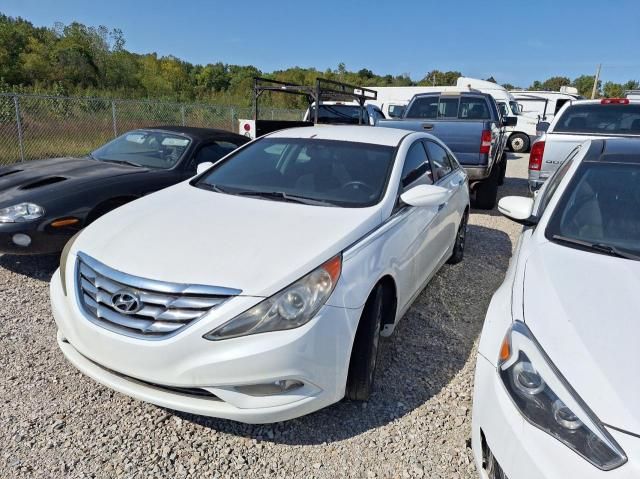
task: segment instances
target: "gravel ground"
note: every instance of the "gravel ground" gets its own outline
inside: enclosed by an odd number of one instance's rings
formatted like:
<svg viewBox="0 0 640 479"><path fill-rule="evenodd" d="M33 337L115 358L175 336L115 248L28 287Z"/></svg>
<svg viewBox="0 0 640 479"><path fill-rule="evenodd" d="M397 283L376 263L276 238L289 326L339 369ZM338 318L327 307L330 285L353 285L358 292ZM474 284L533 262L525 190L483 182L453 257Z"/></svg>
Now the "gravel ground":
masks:
<svg viewBox="0 0 640 479"><path fill-rule="evenodd" d="M49 310L48 282L57 264L57 258L0 256L0 442L0 478L27 477L47 478L244 477L393 478L477 478L470 448L470 420L476 345L490 296L502 280L520 228L494 212L472 212L465 260L460 265L444 267L419 297L396 330L394 337L382 341L374 395L368 403L342 402L311 415L288 422L265 426L253 426L178 413L128 398L111 391L83 376L65 361L55 342L55 326ZM526 156L509 160L507 179L500 194L526 194Z"/></svg>

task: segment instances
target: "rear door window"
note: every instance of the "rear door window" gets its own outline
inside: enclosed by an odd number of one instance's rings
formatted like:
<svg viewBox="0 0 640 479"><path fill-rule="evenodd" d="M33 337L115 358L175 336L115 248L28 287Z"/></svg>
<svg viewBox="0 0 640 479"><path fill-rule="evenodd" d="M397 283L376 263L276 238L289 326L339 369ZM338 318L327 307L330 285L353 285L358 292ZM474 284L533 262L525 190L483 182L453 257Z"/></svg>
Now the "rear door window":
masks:
<svg viewBox="0 0 640 479"><path fill-rule="evenodd" d="M599 103L590 103L588 104L575 104L568 107L558 120L552 131L554 132L584 134L618 134L623 135L627 134L640 135L640 104L613 104L603 105Z"/></svg>
<svg viewBox="0 0 640 479"><path fill-rule="evenodd" d="M413 101L406 115L407 118L415 118L436 119L438 116L439 95L434 95L432 96L428 96L420 97Z"/></svg>
<svg viewBox="0 0 640 479"><path fill-rule="evenodd" d="M458 117L461 119L490 119L489 109L486 102L483 98L464 96L460 99L460 104ZM507 114L506 106L502 103L501 105L504 109L502 116Z"/></svg>

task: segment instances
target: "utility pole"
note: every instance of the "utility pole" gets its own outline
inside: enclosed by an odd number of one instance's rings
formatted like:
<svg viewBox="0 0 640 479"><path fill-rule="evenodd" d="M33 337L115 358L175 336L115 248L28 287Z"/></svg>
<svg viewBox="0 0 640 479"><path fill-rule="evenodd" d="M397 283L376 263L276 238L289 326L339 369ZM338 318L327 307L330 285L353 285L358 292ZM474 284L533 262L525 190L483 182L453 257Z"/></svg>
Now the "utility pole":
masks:
<svg viewBox="0 0 640 479"><path fill-rule="evenodd" d="M592 90L591 99L594 99L596 94L597 88L598 83L601 69L601 64L599 64L597 68L596 74L594 80L594 82Z"/></svg>

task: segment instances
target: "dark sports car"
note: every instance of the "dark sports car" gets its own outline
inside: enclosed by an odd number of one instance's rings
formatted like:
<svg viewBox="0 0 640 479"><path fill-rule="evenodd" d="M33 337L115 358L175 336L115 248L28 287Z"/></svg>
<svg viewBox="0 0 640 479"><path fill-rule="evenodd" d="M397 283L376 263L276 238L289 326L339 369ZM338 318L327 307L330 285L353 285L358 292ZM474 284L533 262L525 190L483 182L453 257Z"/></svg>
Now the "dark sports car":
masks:
<svg viewBox="0 0 640 479"><path fill-rule="evenodd" d="M214 162L250 140L246 137L220 130L186 127L167 126L130 131L81 158L56 158L15 164L0 169L0 253L21 254L59 253L72 235L102 215L128 202L194 176L198 165L207 162Z"/></svg>

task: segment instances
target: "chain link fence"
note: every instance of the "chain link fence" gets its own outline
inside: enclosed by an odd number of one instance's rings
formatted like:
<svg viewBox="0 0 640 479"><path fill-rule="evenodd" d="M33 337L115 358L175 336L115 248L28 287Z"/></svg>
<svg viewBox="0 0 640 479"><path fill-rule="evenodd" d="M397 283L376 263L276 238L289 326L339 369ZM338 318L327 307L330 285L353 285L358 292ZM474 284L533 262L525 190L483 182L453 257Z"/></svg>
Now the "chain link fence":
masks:
<svg viewBox="0 0 640 479"><path fill-rule="evenodd" d="M81 156L119 135L136 128L166 125L178 125L216 128L237 132L239 119L252 117L252 109L244 107L193 104L140 100L126 100L1 93L0 98L0 165L43 158L66 156ZM265 119L300 120L305 112L297 110L261 108L260 116Z"/></svg>

